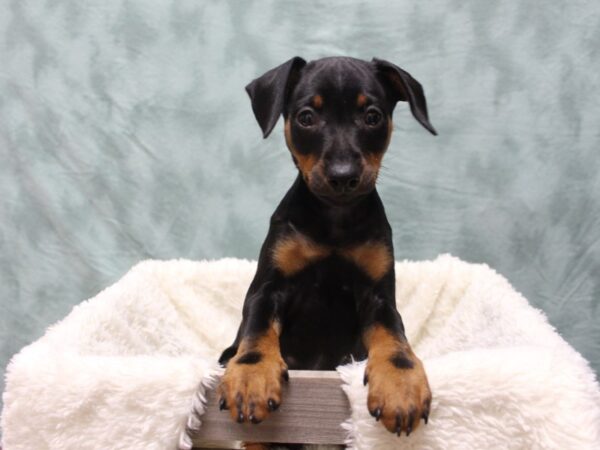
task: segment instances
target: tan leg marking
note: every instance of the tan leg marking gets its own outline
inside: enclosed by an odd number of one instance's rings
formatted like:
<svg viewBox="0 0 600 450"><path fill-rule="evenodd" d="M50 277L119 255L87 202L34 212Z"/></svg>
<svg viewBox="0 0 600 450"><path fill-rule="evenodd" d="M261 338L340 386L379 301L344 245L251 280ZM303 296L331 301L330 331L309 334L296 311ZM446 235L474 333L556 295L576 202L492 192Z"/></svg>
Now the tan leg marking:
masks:
<svg viewBox="0 0 600 450"><path fill-rule="evenodd" d="M299 233L294 234L284 237L275 244L272 255L274 265L286 276L290 276L299 272L310 264L331 255L331 250L324 246L318 244Z"/></svg>
<svg viewBox="0 0 600 450"><path fill-rule="evenodd" d="M358 246L342 250L341 255L350 260L369 276L372 280L377 281L381 279L389 270L393 261L392 255L389 248L384 244L380 242L367 242Z"/></svg>
<svg viewBox="0 0 600 450"><path fill-rule="evenodd" d="M287 367L280 353L279 334L280 330L278 322L273 322L267 331L262 335L255 338L249 338L242 340L236 354L228 363L219 388L220 398L226 403L222 404L229 409L232 419L238 422L249 421L253 423L259 423L267 417L269 413L277 408L281 401L281 379L287 377ZM244 363L239 360L250 352L261 355L258 360L251 363Z"/></svg>
<svg viewBox="0 0 600 450"><path fill-rule="evenodd" d="M363 337L368 351L368 359L365 377L368 381L369 387L367 406L372 415L381 420L386 429L399 435L401 431L405 431L407 435L419 426L421 418L428 419L432 397L428 382L422 363L414 353L406 341L402 341L383 327L376 325L369 329Z"/></svg>

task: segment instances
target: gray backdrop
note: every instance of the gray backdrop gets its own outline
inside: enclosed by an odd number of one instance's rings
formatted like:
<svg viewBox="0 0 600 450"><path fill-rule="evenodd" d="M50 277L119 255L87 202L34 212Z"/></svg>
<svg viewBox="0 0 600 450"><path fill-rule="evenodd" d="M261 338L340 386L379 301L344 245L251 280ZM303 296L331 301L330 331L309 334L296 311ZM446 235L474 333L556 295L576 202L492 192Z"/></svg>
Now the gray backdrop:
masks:
<svg viewBox="0 0 600 450"><path fill-rule="evenodd" d="M405 68L424 84L437 139L418 125L402 103L395 114L395 132L380 180L380 190L393 228L398 259L428 259L446 251L469 261L487 263L508 278L537 307L543 309L564 337L600 370L600 130L600 3L596 1L357 1L249 1L143 0L2 0L0 8L0 366L5 367L11 355L43 333L46 327L66 315L72 306L119 279L134 263L145 258L256 258L270 214L294 178L294 169L282 138L281 122L270 139L263 141L243 88L249 80L296 54L311 59L329 55L385 58Z"/></svg>

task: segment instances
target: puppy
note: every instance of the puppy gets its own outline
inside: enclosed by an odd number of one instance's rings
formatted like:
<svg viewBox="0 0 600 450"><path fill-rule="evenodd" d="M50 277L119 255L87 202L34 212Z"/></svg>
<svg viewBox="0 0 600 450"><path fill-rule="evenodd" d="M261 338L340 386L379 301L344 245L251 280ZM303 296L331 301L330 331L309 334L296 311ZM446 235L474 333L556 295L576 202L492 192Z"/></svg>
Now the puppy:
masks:
<svg viewBox="0 0 600 450"><path fill-rule="evenodd" d="M224 351L218 361L227 367L219 388L220 409L228 409L236 422L260 423L281 404L281 382L288 379L287 369L331 370L353 358L357 360L368 358L364 379L368 387L367 410L391 432L409 435L423 419L427 424L432 396L423 366L406 339L402 320L395 306L395 280L392 232L375 186L383 156L389 144L392 131L392 115L397 101L407 102L415 119L432 134L437 134L429 121L423 88L410 74L390 62L373 58L371 62L345 57L324 58L307 63L301 58L295 57L251 82L246 88L251 100L253 112L266 139L282 114L284 119L285 140L299 175L271 217L269 232L260 252L257 271L245 298L242 321L233 344Z"/></svg>

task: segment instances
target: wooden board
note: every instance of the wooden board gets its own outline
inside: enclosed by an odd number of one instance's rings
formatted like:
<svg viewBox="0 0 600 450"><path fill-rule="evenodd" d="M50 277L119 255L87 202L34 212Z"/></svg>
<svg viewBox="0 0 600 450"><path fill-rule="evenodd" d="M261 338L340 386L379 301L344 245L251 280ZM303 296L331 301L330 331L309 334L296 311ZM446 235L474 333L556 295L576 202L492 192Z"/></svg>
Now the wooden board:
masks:
<svg viewBox="0 0 600 450"><path fill-rule="evenodd" d="M284 384L282 395L282 403L279 409L271 414L265 421L257 425L248 423L238 424L232 420L228 411L219 411L217 395L214 391L207 393L207 410L201 418L202 424L199 431L192 436L195 448L216 444L220 441L274 442L287 443L324 444L343 444L346 434L340 424L350 416L350 408L348 400L341 388L341 381L337 372L331 371L290 371L290 382Z"/></svg>

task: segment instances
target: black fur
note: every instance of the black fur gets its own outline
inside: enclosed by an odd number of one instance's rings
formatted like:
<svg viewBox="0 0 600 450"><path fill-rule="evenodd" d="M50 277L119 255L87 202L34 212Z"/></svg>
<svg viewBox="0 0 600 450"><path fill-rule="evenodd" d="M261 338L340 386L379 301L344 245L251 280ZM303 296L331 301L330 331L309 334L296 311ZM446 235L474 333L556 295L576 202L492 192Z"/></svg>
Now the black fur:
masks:
<svg viewBox="0 0 600 450"><path fill-rule="evenodd" d="M416 120L435 135L429 120L422 86L406 72L389 62L375 59L370 62L349 58L327 58L307 63L297 56L251 82L246 89L251 98L253 111L265 137L271 132L280 115L289 120L291 144L299 157L311 155L322 163L322 170L309 178L300 173L272 216L268 234L260 252L257 271L246 296L241 324L234 343L221 354L220 363L225 364L235 353L242 338L260 335L274 319L281 325L280 343L282 356L290 369L331 370L351 356L360 360L367 357L362 333L377 323L404 340L404 326L395 306L395 279L393 262L381 279L373 280L354 263L335 252L288 277L273 264L273 247L284 237L300 233L316 243L333 249L350 247L372 241L383 242L393 255L392 232L375 186L375 177L368 176L364 158L383 154L388 140L388 127L397 101L407 101ZM341 189L332 181L342 168L360 177L360 182L348 189ZM367 124L366 114L370 111L381 112L381 121L374 125ZM303 110L309 110L315 125L306 127L299 116ZM357 106L357 95L365 93L369 102L363 107ZM319 109L310 105L315 95L322 96L323 106ZM408 365L401 357L393 362L402 367ZM247 364L257 359L246 354Z"/></svg>
<svg viewBox="0 0 600 450"><path fill-rule="evenodd" d="M256 364L262 360L262 354L259 352L255 351L251 351L242 355L241 357L237 359L236 363L239 364Z"/></svg>
<svg viewBox="0 0 600 450"><path fill-rule="evenodd" d="M398 353L391 358L391 361L394 366L400 369L412 369L414 366L414 362L401 353Z"/></svg>

